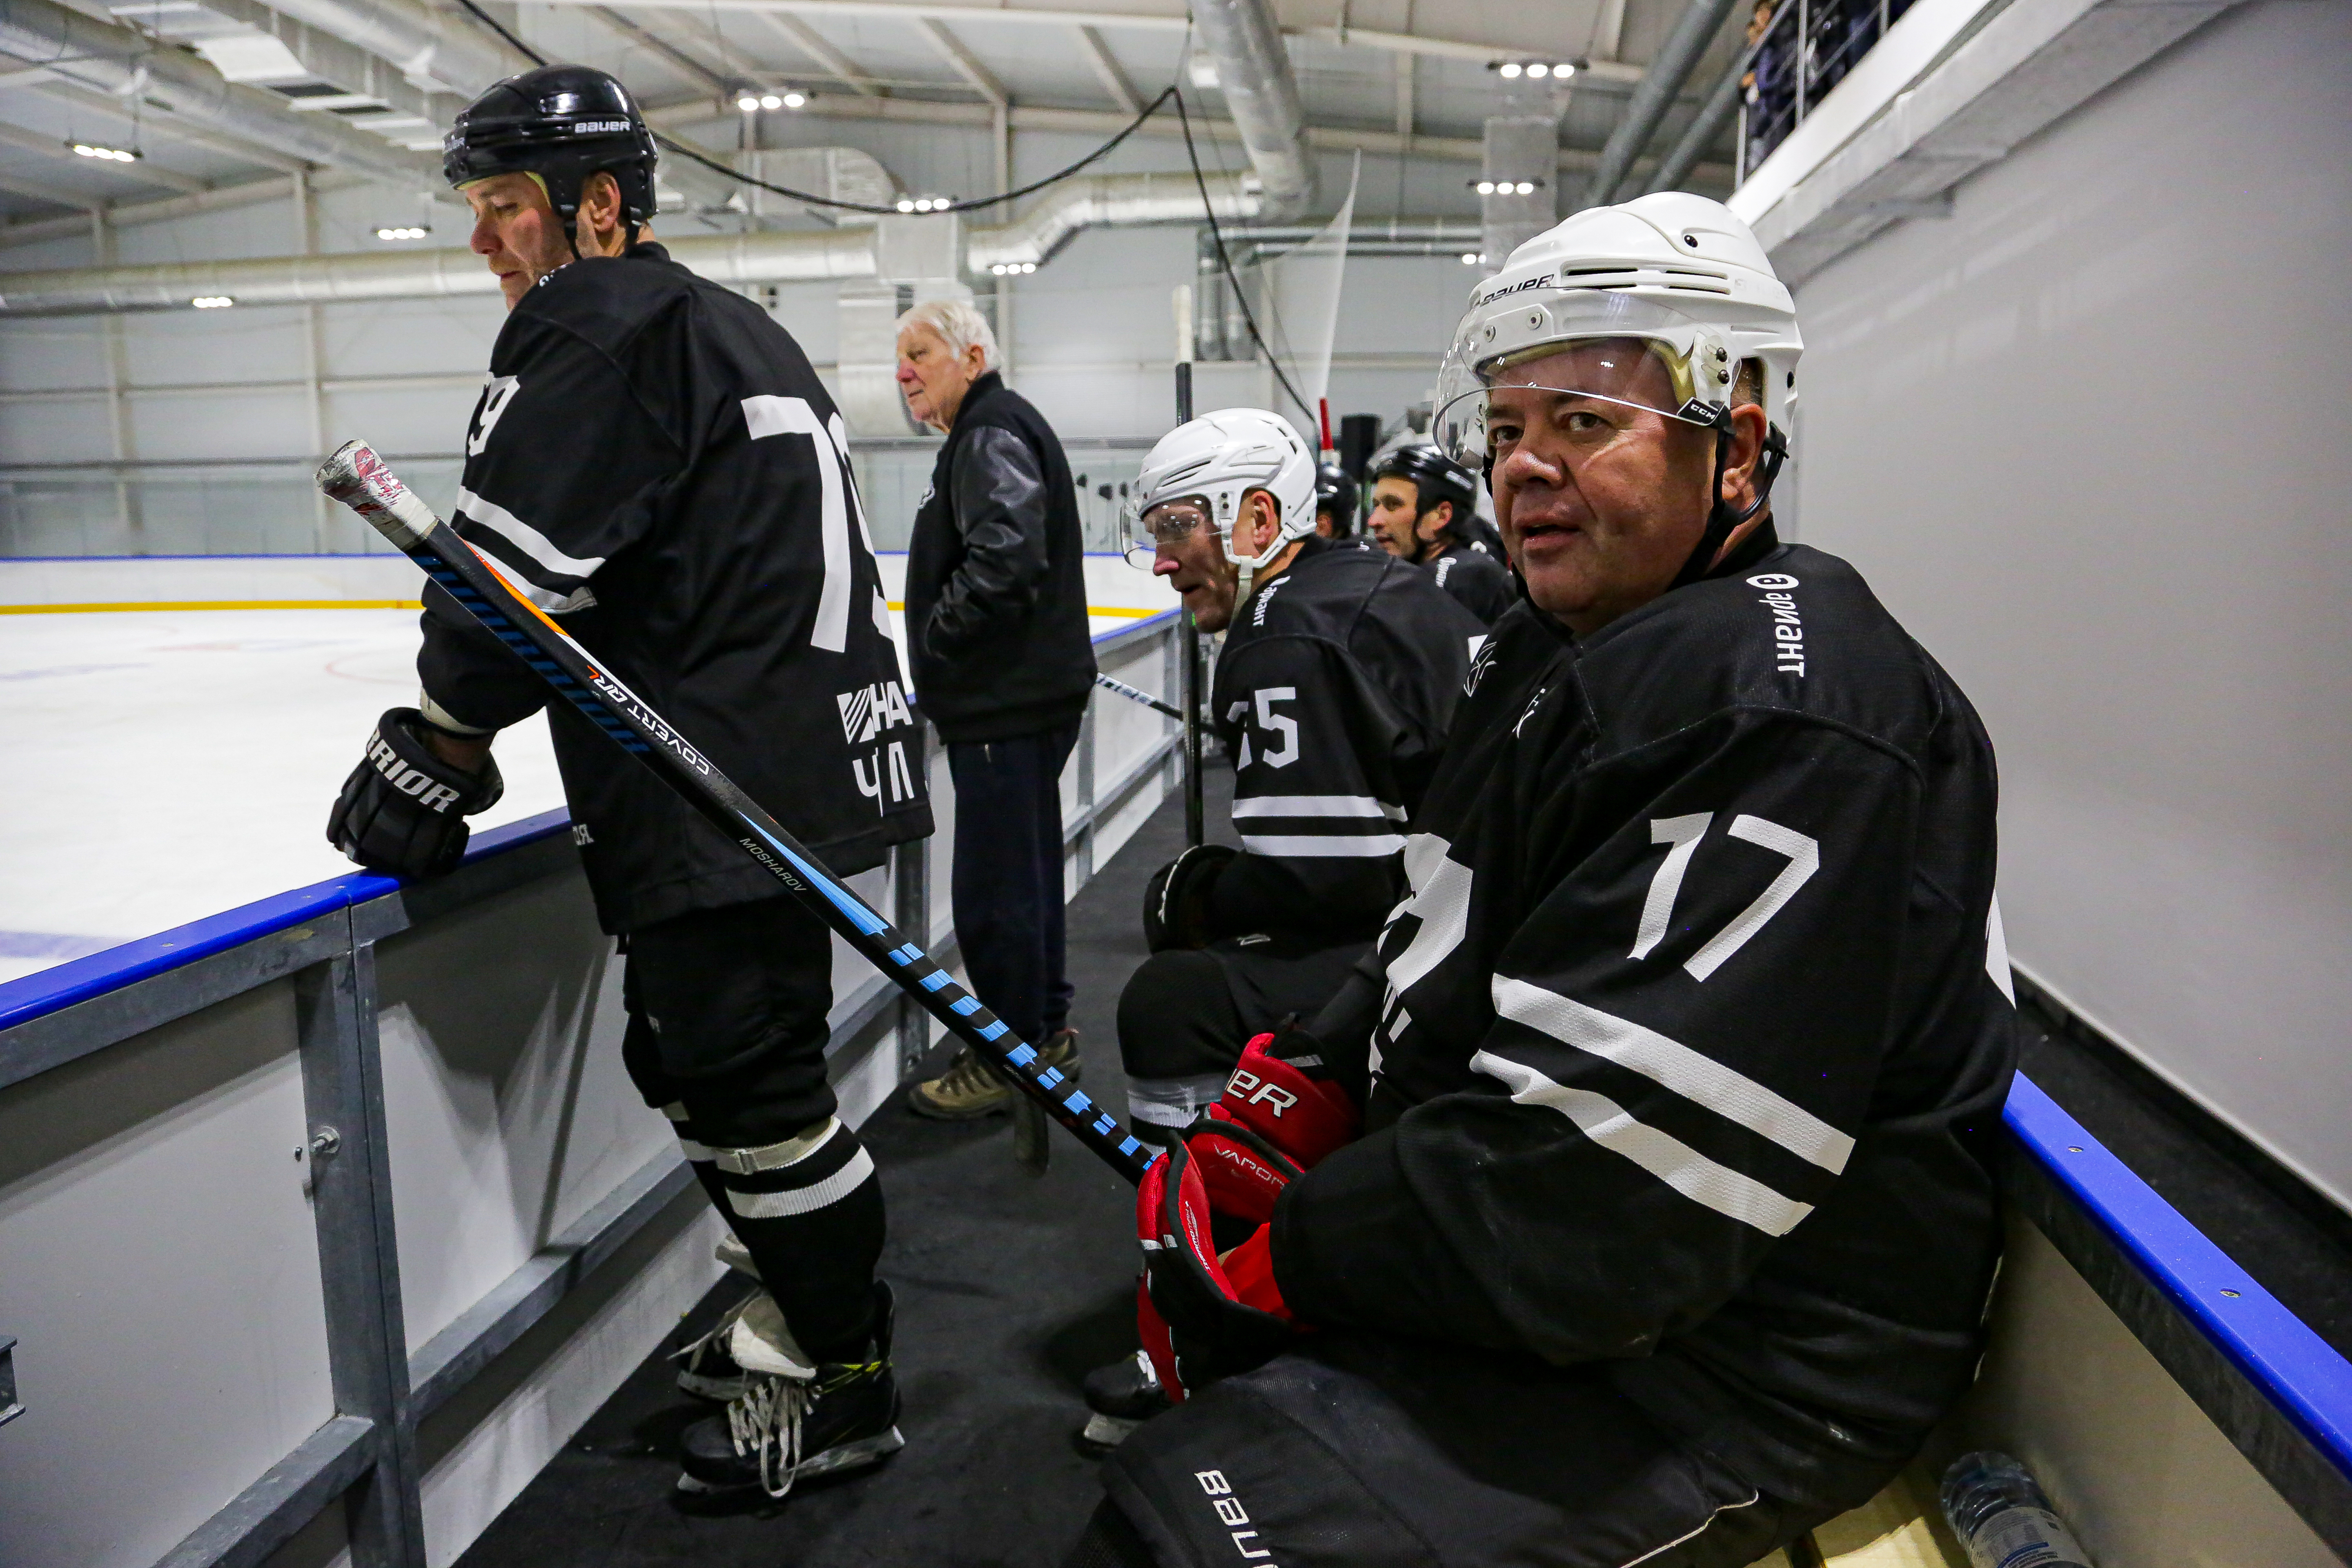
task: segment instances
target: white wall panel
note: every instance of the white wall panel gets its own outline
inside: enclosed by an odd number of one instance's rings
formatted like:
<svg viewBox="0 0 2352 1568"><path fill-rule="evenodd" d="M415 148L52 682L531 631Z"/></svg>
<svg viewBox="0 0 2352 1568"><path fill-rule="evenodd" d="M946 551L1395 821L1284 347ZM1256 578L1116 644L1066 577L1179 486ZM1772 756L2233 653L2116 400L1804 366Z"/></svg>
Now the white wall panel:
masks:
<svg viewBox="0 0 2352 1568"><path fill-rule="evenodd" d="M26 1414L0 1433L0 1563L43 1568L143 1568L328 1420L332 1412L314 1228L297 1150L307 1142L291 983L282 982L224 1003L110 1050L0 1091L0 1331L19 1338L14 1358Z"/></svg>
<svg viewBox="0 0 2352 1568"><path fill-rule="evenodd" d="M620 968L595 926L584 883L567 878L520 890L381 946L379 973L387 1121L407 1331L411 1349L426 1342L623 1180L674 1143L667 1121L636 1097L621 1061Z"/></svg>
<svg viewBox="0 0 2352 1568"><path fill-rule="evenodd" d="M2342 524L2352 458L2340 428L2343 345L2352 341L2352 294L2328 284L2352 245L2352 7L2264 0L2228 15L1959 189L1952 218L1901 225L1830 267L1802 289L1806 538L1850 558L1982 709L2003 765L2002 900L2012 955L2086 1015L2343 1202L2352 1205L2352 1143L2341 1131L2352 1072L2342 1041L2352 997L2352 700L2342 658L2352 638L2352 559Z"/></svg>

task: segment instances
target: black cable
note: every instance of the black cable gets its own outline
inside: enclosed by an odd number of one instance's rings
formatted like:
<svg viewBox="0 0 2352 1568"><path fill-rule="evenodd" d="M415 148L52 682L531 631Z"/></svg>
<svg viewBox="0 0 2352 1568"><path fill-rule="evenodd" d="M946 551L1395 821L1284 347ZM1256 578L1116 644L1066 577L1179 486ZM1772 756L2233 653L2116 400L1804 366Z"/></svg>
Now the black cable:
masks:
<svg viewBox="0 0 2352 1568"><path fill-rule="evenodd" d="M981 209L1016 200L1063 181L1101 159L1127 140L1170 99L1176 98L1181 111L1181 97L1173 84L1148 104L1119 132L1088 154L1052 174L1024 186L994 195L931 207L930 212L961 212ZM881 216L897 216L898 207L842 201L784 186L747 174L648 128L656 144L670 153L734 180L811 205ZM536 65L550 63L473 0L458 0L461 6Z"/></svg>
<svg viewBox="0 0 2352 1568"><path fill-rule="evenodd" d="M1182 106L1177 89L1172 85L1144 107L1121 132L1084 157L1052 174L1018 188L986 197L955 202L929 208L932 213L971 211L1013 201L1052 185L1078 173L1116 149L1172 97ZM809 205L866 214L897 216L901 208L837 200L776 184L744 174L655 132L655 139L664 149L739 182Z"/></svg>
<svg viewBox="0 0 2352 1568"><path fill-rule="evenodd" d="M511 47L539 66L544 67L550 62L500 23L474 0L458 0L464 9L493 31Z"/></svg>
<svg viewBox="0 0 2352 1568"><path fill-rule="evenodd" d="M1235 274L1207 190L1182 95L1172 84L1167 93L1174 94L1192 172L1200 193L1223 274L1240 306L1253 342L1263 352L1281 387L1304 413L1311 428L1320 430L1320 413L1302 397L1285 373L1276 355L1264 338Z"/></svg>

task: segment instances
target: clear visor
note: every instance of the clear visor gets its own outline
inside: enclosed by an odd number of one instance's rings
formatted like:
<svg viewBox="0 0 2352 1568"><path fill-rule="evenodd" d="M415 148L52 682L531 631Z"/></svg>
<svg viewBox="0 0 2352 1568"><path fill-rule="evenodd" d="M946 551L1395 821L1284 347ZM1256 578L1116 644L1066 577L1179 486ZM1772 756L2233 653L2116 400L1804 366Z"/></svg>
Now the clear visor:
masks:
<svg viewBox="0 0 2352 1568"><path fill-rule="evenodd" d="M1212 526L1213 519L1208 498L1195 495L1145 503L1140 497L1130 497L1121 508L1121 550L1129 564L1140 570L1150 570L1160 548L1178 546L1198 531Z"/></svg>
<svg viewBox="0 0 2352 1568"><path fill-rule="evenodd" d="M1580 445L1612 440L1639 426L1654 426L1660 419L1710 429L1717 421L1720 397L1690 396L1678 346L1655 340L1620 337L1551 344L1480 375L1462 376L1440 386L1442 402L1433 416L1433 438L1452 459L1475 469L1534 435Z"/></svg>

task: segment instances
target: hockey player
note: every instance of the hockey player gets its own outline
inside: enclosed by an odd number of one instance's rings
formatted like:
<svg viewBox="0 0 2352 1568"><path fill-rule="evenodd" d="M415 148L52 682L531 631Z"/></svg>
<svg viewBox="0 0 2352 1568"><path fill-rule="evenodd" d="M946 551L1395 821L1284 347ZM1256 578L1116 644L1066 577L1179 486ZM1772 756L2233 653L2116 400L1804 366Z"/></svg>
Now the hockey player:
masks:
<svg viewBox="0 0 2352 1568"><path fill-rule="evenodd" d="M1109 1498L1073 1563L1192 1564L1262 1552L1288 1568L1339 1563L1745 1565L1878 1489L1970 1380L1999 1246L1990 1160L2015 1058L2016 1017L1993 893L1995 775L1989 741L1963 695L1839 558L1776 539L1767 508L1801 346L1790 297L1748 229L1719 204L1672 192L1582 213L1526 245L1475 297L1442 374L1438 432L1462 458L1490 461L1501 527L1529 592L1482 650L1406 854L1412 889L1367 963L1309 1026L1254 1040L1207 1130L1153 1168L1138 1197L1149 1284L1145 1339L1193 1398L1129 1437L1106 1467ZM1272 1219L1219 1255L1212 1211Z"/></svg>
<svg viewBox="0 0 2352 1568"><path fill-rule="evenodd" d="M1486 539L1476 514L1478 482L1474 473L1430 445L1414 442L1395 448L1374 460L1370 529L1381 546L1401 558L1428 567L1443 588L1486 625L1491 626L1516 599L1507 569Z"/></svg>
<svg viewBox="0 0 2352 1568"><path fill-rule="evenodd" d="M1243 848L1209 845L1183 853L1147 884L1145 931L1153 952L1122 990L1118 1017L1133 1130L1146 1139L1175 1140L1223 1088L1244 1038L1328 997L1404 892L1403 825L1420 800L1482 627L1421 572L1382 552L1312 534L1317 472L1288 423L1270 413L1236 408L1204 416L1165 436L1143 462L1130 505L1129 558L1170 579L1203 632L1223 632L1209 712L1235 770L1232 817ZM1155 1405L1156 1388L1144 1366L1126 1363L1089 1381L1095 1441L1111 1441Z"/></svg>
<svg viewBox="0 0 2352 1568"><path fill-rule="evenodd" d="M498 276L509 308L470 427L455 526L516 588L609 665L844 877L881 864L887 848L932 829L896 653L837 413L800 348L761 309L672 262L649 234L656 149L634 101L610 75L558 65L499 81L460 114L445 144L445 171L476 213L473 246ZM695 1387L737 1396L729 1411L684 1433L684 1490L786 1489L795 1477L870 1463L898 1447L888 1291L873 1275L885 1234L882 1199L869 1155L839 1120L824 1066L833 951L828 930L657 779L595 731L445 595L426 588L420 707L387 712L334 807L329 837L359 863L414 878L448 870L464 848L467 815L498 798L492 737L545 705L599 920L626 951L625 1059L640 1093L670 1118L691 1165L767 1289L689 1370Z"/></svg>
<svg viewBox="0 0 2352 1568"><path fill-rule="evenodd" d="M1356 540L1360 489L1354 477L1335 458L1327 455L1317 468L1315 534L1322 539Z"/></svg>

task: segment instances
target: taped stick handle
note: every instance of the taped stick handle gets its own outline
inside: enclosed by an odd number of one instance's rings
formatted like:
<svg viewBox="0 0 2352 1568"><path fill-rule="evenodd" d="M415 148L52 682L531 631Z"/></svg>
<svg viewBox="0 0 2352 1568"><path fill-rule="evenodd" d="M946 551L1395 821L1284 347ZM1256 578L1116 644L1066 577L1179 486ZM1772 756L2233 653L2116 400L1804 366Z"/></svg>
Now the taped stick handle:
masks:
<svg viewBox="0 0 2352 1568"><path fill-rule="evenodd" d="M1096 684L1118 695L1143 705L1167 717L1181 721L1184 715L1181 710L1140 689L1099 671L1095 676Z"/></svg>
<svg viewBox="0 0 2352 1568"><path fill-rule="evenodd" d="M1099 1158L1129 1181L1138 1183L1160 1152L1135 1138L963 989L910 938L868 907L763 809L546 616L515 592L493 567L415 495L365 443L352 440L326 460L316 476L321 491L357 512L614 742L651 768L911 999L976 1052L1002 1065L1018 1090L1039 1103Z"/></svg>

